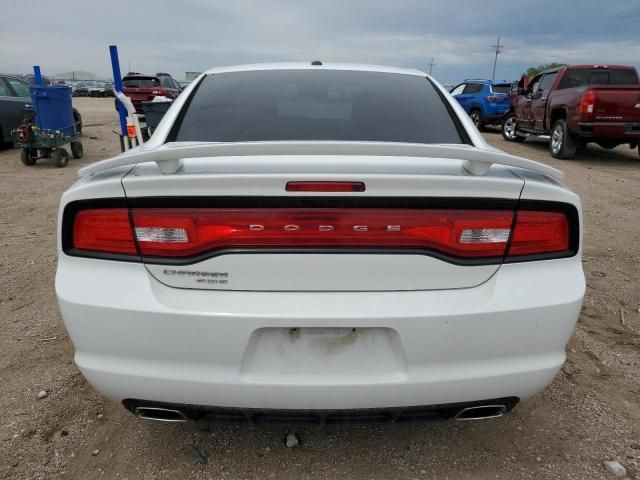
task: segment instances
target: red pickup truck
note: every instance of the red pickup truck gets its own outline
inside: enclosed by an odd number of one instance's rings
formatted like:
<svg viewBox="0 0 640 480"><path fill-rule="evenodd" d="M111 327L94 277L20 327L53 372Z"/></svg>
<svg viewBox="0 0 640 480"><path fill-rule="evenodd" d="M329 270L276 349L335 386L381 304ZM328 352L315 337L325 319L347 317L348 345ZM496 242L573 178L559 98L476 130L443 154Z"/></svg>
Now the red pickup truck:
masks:
<svg viewBox="0 0 640 480"><path fill-rule="evenodd" d="M606 65L573 65L546 70L527 82L525 77L513 87L511 99L512 109L504 116L502 124L502 135L506 141L523 141L529 136L549 138L551 155L555 158L570 158L589 142L594 142L604 148L610 149L622 144L629 144L631 148L639 148L640 134L640 84L635 67Z"/></svg>

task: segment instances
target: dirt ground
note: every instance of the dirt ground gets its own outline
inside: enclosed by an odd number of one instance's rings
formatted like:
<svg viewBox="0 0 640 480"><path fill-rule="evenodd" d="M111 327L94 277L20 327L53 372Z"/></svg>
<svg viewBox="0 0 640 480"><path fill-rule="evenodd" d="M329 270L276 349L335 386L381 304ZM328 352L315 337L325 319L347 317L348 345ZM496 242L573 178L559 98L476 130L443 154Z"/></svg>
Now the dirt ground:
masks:
<svg viewBox="0 0 640 480"><path fill-rule="evenodd" d="M627 477L640 479L640 450L632 447L640 438L640 155L624 147L609 151L593 146L572 161L551 160L545 143L506 144L497 132L485 133L490 143L507 151L541 161L565 170L567 183L581 195L584 208L584 265L589 289L578 325L567 349L569 361L549 387L502 419L480 422L442 422L430 424L297 428L301 446L289 450L282 441L288 430L278 427L217 427L211 431L200 431L189 425L172 425L141 421L94 391L73 364L73 348L62 322L54 296L56 214L61 193L75 180L78 167L119 153L117 140L111 129L118 127L111 99L74 99L84 119L84 160L73 160L61 170L48 161L29 168L21 165L17 150L0 150L0 426L0 478L24 479L77 478L161 479L168 478L290 479L311 478L405 479L420 478L457 479L512 479L523 478L612 479L602 462L617 459L627 468ZM197 465L196 451L208 461ZM37 396L42 389L49 393L44 399Z"/></svg>

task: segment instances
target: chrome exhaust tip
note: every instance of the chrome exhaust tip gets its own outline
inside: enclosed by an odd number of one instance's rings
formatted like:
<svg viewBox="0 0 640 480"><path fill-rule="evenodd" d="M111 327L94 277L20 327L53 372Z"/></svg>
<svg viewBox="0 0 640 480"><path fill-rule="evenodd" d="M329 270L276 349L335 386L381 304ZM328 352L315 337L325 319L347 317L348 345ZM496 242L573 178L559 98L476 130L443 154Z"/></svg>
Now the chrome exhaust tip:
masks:
<svg viewBox="0 0 640 480"><path fill-rule="evenodd" d="M187 422L188 420L185 414L178 410L155 407L140 406L135 408L134 413L137 417L148 420L163 422Z"/></svg>
<svg viewBox="0 0 640 480"><path fill-rule="evenodd" d="M478 420L497 418L504 416L507 412L507 406L503 404L490 404L488 405L480 405L467 407L462 409L455 415L454 419L459 421Z"/></svg>

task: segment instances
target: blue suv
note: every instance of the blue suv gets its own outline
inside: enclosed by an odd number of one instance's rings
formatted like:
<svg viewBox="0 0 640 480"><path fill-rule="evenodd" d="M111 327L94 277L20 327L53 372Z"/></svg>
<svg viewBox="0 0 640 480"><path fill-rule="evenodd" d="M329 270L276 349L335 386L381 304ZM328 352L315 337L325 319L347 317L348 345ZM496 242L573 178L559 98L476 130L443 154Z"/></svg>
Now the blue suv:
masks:
<svg viewBox="0 0 640 480"><path fill-rule="evenodd" d="M511 88L512 82L494 82L486 80L477 80L466 80L452 89L450 93L456 99L469 115L476 127L481 130L487 125L500 124L504 115L510 109L509 94Z"/></svg>

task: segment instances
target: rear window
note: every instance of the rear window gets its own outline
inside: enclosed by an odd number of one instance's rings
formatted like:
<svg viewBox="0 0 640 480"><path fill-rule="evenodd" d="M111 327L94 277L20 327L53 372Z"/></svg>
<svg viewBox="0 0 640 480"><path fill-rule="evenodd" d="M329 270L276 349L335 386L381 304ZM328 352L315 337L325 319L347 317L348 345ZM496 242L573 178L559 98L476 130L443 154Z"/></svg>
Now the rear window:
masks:
<svg viewBox="0 0 640 480"><path fill-rule="evenodd" d="M173 139L179 141L229 142L307 140L366 141L429 143L463 143L457 127L438 92L426 78L410 75L370 72L319 70L270 70L266 71L235 72L209 75L203 79L186 110Z"/></svg>
<svg viewBox="0 0 640 480"><path fill-rule="evenodd" d="M499 85L492 85L491 89L493 93L504 94L506 94L510 92L511 88L511 84L501 84Z"/></svg>
<svg viewBox="0 0 640 480"><path fill-rule="evenodd" d="M122 81L123 87L136 88L151 88L160 86L160 81L155 77L125 77Z"/></svg>
<svg viewBox="0 0 640 480"><path fill-rule="evenodd" d="M562 89L595 85L638 85L638 78L635 70L629 69L568 69L565 73L559 84L558 89Z"/></svg>

